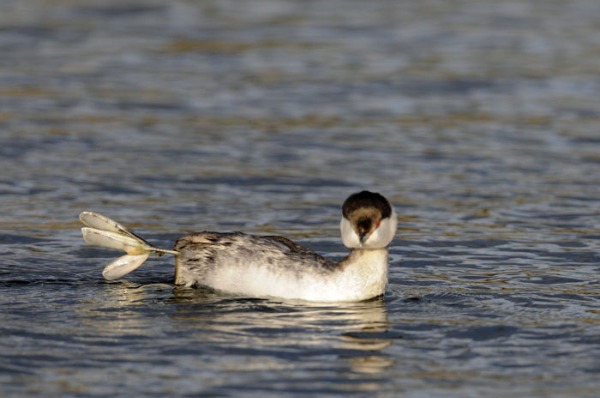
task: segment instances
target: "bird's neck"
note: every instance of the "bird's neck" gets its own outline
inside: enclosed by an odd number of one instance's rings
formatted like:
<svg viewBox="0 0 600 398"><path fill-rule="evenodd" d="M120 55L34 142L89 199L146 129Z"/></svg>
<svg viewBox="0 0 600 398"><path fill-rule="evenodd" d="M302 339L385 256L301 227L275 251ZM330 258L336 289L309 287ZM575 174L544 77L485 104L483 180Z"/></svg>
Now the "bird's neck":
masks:
<svg viewBox="0 0 600 398"><path fill-rule="evenodd" d="M357 300L378 296L384 293L388 277L388 251L386 247L381 249L353 249L346 258L339 263L342 273L340 276L344 282L339 282L341 286L346 286L348 291L355 291L358 295Z"/></svg>
<svg viewBox="0 0 600 398"><path fill-rule="evenodd" d="M363 268L378 268L383 267L387 269L388 259L388 249L387 248L373 249L352 249L348 255L343 261L346 267L350 266L354 267L359 266Z"/></svg>

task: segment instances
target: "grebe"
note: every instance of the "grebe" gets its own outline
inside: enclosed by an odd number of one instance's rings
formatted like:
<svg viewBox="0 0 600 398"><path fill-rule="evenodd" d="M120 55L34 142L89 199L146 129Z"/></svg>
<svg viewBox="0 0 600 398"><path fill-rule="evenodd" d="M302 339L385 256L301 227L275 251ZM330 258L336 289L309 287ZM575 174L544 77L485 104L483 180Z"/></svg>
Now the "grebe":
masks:
<svg viewBox="0 0 600 398"><path fill-rule="evenodd" d="M83 239L90 244L126 251L127 254L108 264L102 274L108 280L117 279L136 269L152 254L175 254L175 284L186 286L206 286L223 292L246 297L270 297L322 302L360 301L383 295L387 281L388 267L388 246L394 238L397 226L396 213L388 201L381 194L363 191L350 195L343 204L340 226L343 244L352 251L339 262L332 262L284 237L248 235L240 232L226 233L206 232L194 233L183 237L176 241L172 251L154 247L119 223L94 212L82 212L79 219L87 226L82 229Z"/></svg>

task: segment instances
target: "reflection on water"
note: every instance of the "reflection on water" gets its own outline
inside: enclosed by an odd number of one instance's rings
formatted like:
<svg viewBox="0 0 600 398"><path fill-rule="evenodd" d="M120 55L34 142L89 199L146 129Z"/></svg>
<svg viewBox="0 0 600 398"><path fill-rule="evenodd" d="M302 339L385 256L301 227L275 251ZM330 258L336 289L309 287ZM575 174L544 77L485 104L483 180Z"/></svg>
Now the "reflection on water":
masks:
<svg viewBox="0 0 600 398"><path fill-rule="evenodd" d="M600 181L598 12L597 0L517 1L296 1L194 2L38 0L0 2L0 309L0 396L52 395L71 396L141 395L300 396L376 395L393 397L506 396L596 396L598 390L600 317L598 220ZM385 299L350 305L328 306L226 297L207 291L172 288L173 259L152 259L124 281L107 283L100 270L116 253L83 245L76 216L83 210L99 211L130 226L159 247L169 247L180 236L198 229L286 235L328 257L344 256L338 230L340 202L350 193L365 188L386 193L400 214L398 238L391 247L390 281Z"/></svg>
<svg viewBox="0 0 600 398"><path fill-rule="evenodd" d="M181 388L192 388L189 393L210 387L216 391L237 391L252 389L257 392L278 389L300 388L317 393L322 386L302 386L303 380L296 381L290 376L281 380L281 375L302 369L306 362L313 363L314 371L331 374L340 379L340 391L346 390L343 380L352 380L353 388L362 391L378 390L377 376L394 364L394 359L384 351L398 336L391 332L385 304L382 299L342 306L270 301L266 300L229 298L210 291L182 288L161 284L147 284L115 283L97 291L95 296L76 305L74 311L82 320L82 328L91 331L102 323L102 330L94 332L94 342L87 348L91 355L97 355L95 346L100 346L105 353L107 348L116 356L110 360L118 367L121 360L132 361L137 355L141 361L156 364L167 369L173 366L183 367L185 374L195 374L190 386L185 386L185 381L177 381ZM268 384L263 380L253 380L246 377L257 372L268 378ZM156 345L156 338L161 338L161 345ZM214 380L214 372L220 375ZM264 372L275 373L267 376Z"/></svg>

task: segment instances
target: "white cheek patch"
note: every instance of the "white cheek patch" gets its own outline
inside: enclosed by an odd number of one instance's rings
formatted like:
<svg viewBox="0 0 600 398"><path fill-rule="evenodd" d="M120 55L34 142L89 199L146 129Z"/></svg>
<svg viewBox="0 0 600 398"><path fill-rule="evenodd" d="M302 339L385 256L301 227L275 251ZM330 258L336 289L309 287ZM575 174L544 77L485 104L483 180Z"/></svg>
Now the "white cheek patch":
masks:
<svg viewBox="0 0 600 398"><path fill-rule="evenodd" d="M352 227L350 222L346 218L342 217L340 224L341 234L342 240L344 245L348 248L360 248L361 246L359 236L355 232Z"/></svg>
<svg viewBox="0 0 600 398"><path fill-rule="evenodd" d="M397 216L393 210L390 217L382 220L379 226L368 238L363 246L365 248L369 248L373 249L378 248L383 248L389 245L393 239L395 235L397 227Z"/></svg>
<svg viewBox="0 0 600 398"><path fill-rule="evenodd" d="M350 222L343 217L340 223L341 234L344 245L349 248L354 249L362 248L363 249L378 249L387 247L391 242L395 235L397 227L397 217L395 211L392 210L392 213L390 217L382 220L378 228L373 231L373 232L363 244L361 244L360 239L356 232L354 231Z"/></svg>

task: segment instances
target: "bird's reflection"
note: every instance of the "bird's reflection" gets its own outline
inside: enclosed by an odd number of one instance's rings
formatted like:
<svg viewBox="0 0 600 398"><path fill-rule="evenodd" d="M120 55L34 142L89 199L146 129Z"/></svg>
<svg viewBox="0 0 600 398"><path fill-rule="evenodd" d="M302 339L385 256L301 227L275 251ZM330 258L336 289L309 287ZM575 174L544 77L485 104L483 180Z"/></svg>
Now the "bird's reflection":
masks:
<svg viewBox="0 0 600 398"><path fill-rule="evenodd" d="M315 374L336 372L336 377L364 390L376 389L379 375L394 364L394 358L385 351L397 337L391 332L385 300L380 298L358 303L325 304L257 299L244 299L201 289L177 288L167 284L135 284L122 282L102 285L101 295L81 302L77 309L84 321L100 340L134 337L138 345L152 340L164 358L177 358L181 356L197 358L198 370L207 371L207 356L211 357L212 372L278 372L306 368Z"/></svg>
<svg viewBox="0 0 600 398"><path fill-rule="evenodd" d="M179 306L173 317L178 320L203 325L217 332L243 337L244 343L255 348L296 347L299 351L303 348L316 350L320 347L327 352L334 353L349 364L352 371L363 373L377 373L393 365L393 358L383 351L398 337L390 329L386 304L382 297L363 302L355 303L317 304L302 302L226 297L212 291L181 288L175 288L172 301Z"/></svg>

